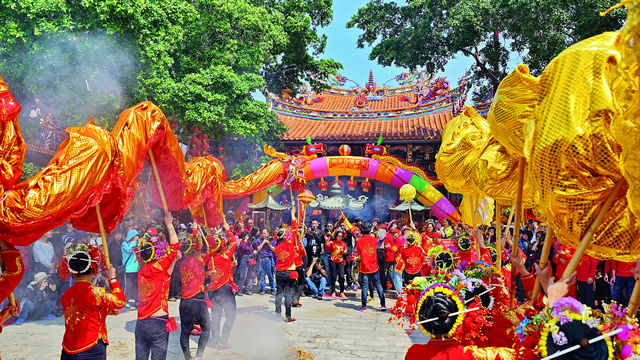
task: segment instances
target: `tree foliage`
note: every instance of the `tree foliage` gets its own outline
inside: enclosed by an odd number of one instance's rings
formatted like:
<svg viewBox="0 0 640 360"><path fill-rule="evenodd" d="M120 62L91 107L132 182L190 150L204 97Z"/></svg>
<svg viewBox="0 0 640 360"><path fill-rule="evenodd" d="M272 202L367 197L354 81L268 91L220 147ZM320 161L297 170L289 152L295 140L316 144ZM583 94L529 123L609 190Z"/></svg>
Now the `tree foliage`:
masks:
<svg viewBox="0 0 640 360"><path fill-rule="evenodd" d="M600 17L598 13L617 3L617 0L585 0L577 1L543 0L408 0L406 5L380 0L372 0L364 7L359 9L346 26L350 28L357 27L363 31L357 42L358 47L373 46L369 58L385 66L393 65L413 69L423 67L429 72L439 71L460 53L474 59L473 78L478 86L485 85L495 89L506 73L511 51L522 54L524 62L531 68L533 74L539 74L550 60L571 44L602 32L616 30L624 23L625 11L621 9L615 10L605 17Z"/></svg>
<svg viewBox="0 0 640 360"><path fill-rule="evenodd" d="M43 0L7 0L0 3L0 73L25 108L38 97L43 108L55 109L54 116L72 126L84 124L92 114L99 125L112 126L120 111L140 101L151 100L159 106L167 116L180 122L178 134L185 140L195 126L215 140L228 143L232 139L242 139L252 151L267 143L276 143L279 135L286 130L266 103L253 99L250 94L267 89L277 93L286 85L292 89L316 75L323 77L342 67L331 59L320 59L327 39L317 33L318 26L327 26L332 19L331 0L93 0L71 1ZM247 154L236 154L245 159Z"/></svg>

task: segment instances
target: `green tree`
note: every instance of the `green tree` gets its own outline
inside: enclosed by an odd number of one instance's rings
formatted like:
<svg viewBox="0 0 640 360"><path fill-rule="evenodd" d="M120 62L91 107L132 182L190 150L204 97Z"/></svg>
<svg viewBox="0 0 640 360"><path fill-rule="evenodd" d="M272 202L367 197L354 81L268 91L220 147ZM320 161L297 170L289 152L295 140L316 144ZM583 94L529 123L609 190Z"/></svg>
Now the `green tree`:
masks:
<svg viewBox="0 0 640 360"><path fill-rule="evenodd" d="M412 69L423 67L429 72L442 70L446 64L460 53L473 59L472 80L477 86L495 90L501 80L509 70L507 66L511 52L517 52L524 55L523 61L531 67L533 74L539 74L550 60L571 44L599 33L618 29L624 21L625 12L621 9L613 11L603 19L598 13L615 4L617 0L590 0L565 2L557 0L408 0L406 5L380 0L372 0L364 7L359 9L346 26L350 28L357 27L363 31L357 42L358 47L373 46L369 58L385 66L395 65Z"/></svg>

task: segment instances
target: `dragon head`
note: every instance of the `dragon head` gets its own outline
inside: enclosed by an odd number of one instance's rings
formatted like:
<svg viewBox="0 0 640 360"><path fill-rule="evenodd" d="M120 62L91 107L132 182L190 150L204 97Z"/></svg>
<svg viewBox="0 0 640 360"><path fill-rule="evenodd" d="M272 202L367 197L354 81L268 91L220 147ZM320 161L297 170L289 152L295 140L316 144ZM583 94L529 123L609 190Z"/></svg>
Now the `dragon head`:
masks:
<svg viewBox="0 0 640 360"><path fill-rule="evenodd" d="M312 144L311 140L308 136L306 140L308 144L303 147L303 151L304 155L309 156L325 153L326 151L324 144L320 143Z"/></svg>
<svg viewBox="0 0 640 360"><path fill-rule="evenodd" d="M382 137L379 137L377 144L366 144L365 150L365 154L376 155L378 155L383 156L388 155L387 149L382 145Z"/></svg>

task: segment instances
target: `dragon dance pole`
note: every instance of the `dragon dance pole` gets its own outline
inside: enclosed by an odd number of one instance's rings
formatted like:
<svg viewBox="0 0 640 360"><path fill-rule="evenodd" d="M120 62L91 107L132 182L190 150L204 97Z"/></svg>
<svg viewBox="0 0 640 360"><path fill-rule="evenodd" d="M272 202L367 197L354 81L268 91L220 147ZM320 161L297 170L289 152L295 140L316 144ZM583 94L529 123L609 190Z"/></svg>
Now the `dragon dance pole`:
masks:
<svg viewBox="0 0 640 360"><path fill-rule="evenodd" d="M539 267L540 267L540 270L544 270L547 265L551 246L553 242L554 232L555 231L550 227L546 235L541 255ZM536 280L533 292L532 299L535 301L540 293L541 285L540 281L537 277Z"/></svg>
<svg viewBox="0 0 640 360"><path fill-rule="evenodd" d="M520 223L522 212L522 201L524 181L524 176L526 161L525 157L521 157L519 162L516 197L515 212L514 237L513 236L514 242L512 246L512 256L514 251L519 251L518 242L520 234ZM511 263L511 278L510 301L510 308L515 308L514 304L516 287L516 267Z"/></svg>
<svg viewBox="0 0 640 360"><path fill-rule="evenodd" d="M495 225L496 247L496 260L495 264L496 268L496 274L502 275L501 269L502 265L502 258L501 253L502 249L501 228L501 223L500 219L501 207L500 203L496 199L495 206Z"/></svg>
<svg viewBox="0 0 640 360"><path fill-rule="evenodd" d="M157 167L153 153L151 149L150 148L148 152L156 180L159 192L164 209L165 213L168 213L168 209L165 198Z"/></svg>
<svg viewBox="0 0 640 360"><path fill-rule="evenodd" d="M104 227L103 221L100 210L100 205L99 203L95 206L100 233L102 241L105 264L106 269L109 270L111 267L108 249L107 243L106 234Z"/></svg>

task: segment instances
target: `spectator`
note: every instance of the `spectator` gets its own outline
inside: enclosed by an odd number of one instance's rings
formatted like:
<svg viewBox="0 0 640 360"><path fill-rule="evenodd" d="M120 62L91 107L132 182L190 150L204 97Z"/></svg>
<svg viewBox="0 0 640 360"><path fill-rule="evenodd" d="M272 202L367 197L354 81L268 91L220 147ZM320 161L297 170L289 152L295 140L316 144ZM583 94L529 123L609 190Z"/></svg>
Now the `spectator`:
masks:
<svg viewBox="0 0 640 360"><path fill-rule="evenodd" d="M312 258L312 262L306 272L306 282L310 290L314 292L314 296L319 300L322 300L327 279L327 272L322 268L322 264L318 261L317 257Z"/></svg>
<svg viewBox="0 0 640 360"><path fill-rule="evenodd" d="M443 221L443 229L441 229L443 237L444 238L451 239L454 233L454 231L451 220L447 218L446 217Z"/></svg>
<svg viewBox="0 0 640 360"><path fill-rule="evenodd" d="M634 270L636 263L632 262L621 262L614 260L611 263L611 276L610 281L614 286L612 292L612 300L616 301L619 304L626 308L629 302L629 297L632 293L635 283L634 274ZM626 289L629 296L623 298L623 290Z"/></svg>
<svg viewBox="0 0 640 360"><path fill-rule="evenodd" d="M314 219L311 222L311 228L308 229L307 238L307 243L306 248L307 256L311 258L320 258L322 255L322 253L324 242L322 234L319 228L318 229L319 224L318 220Z"/></svg>
<svg viewBox="0 0 640 360"><path fill-rule="evenodd" d="M604 312L603 304L605 303L609 304L611 300L611 287L608 281L609 277L607 272L605 272L606 263L611 261L599 261L597 266L595 282L596 286L594 297L597 304L597 308L603 312Z"/></svg>
<svg viewBox="0 0 640 360"><path fill-rule="evenodd" d="M124 235L121 229L115 229L111 234L110 238L108 239L107 246L111 265L117 270L122 268L122 270L116 272L116 277L119 283L121 282L124 283L124 270L122 267L122 254L121 245L124 239Z"/></svg>
<svg viewBox="0 0 640 360"><path fill-rule="evenodd" d="M328 224L324 231L324 236L323 234L324 242L324 263L326 272L328 273L327 278L331 279L330 257L331 251L330 244L332 237L331 232L329 229Z"/></svg>
<svg viewBox="0 0 640 360"><path fill-rule="evenodd" d="M250 218L246 220L246 224L244 228L244 232L248 232L251 236L251 238L253 238L257 237L259 233L259 229L255 227L254 226L254 222L252 218Z"/></svg>
<svg viewBox="0 0 640 360"><path fill-rule="evenodd" d="M56 318L53 312L57 299L56 288L56 284L49 284L47 280L50 277L44 272L39 272L34 275L34 280L27 287L24 297L21 302L21 312L15 323L17 325L21 325L28 319L32 319L36 320L42 317L46 317L48 319L54 319Z"/></svg>
<svg viewBox="0 0 640 360"><path fill-rule="evenodd" d="M123 265L125 268L125 296L127 300L126 308L130 308L129 300L132 300L138 307L138 276L139 266L137 257L135 254L134 250L138 245L139 235L138 231L132 229L128 231L125 241L122 245L122 257L124 260Z"/></svg>
<svg viewBox="0 0 640 360"><path fill-rule="evenodd" d="M260 295L264 295L266 291L265 275L267 277L270 289L272 295L275 295L276 289L274 277L275 275L275 263L274 259L275 241L270 237L267 229L266 228L262 230L261 234L257 239L259 243L257 247L259 266L259 279L261 288Z"/></svg>
<svg viewBox="0 0 640 360"><path fill-rule="evenodd" d="M54 255L55 255L53 245L48 241L53 235L51 230L43 234L39 240L35 242L33 246L33 250L35 262L35 272L42 272L46 274L50 274L55 272Z"/></svg>
<svg viewBox="0 0 640 360"><path fill-rule="evenodd" d="M61 242L61 246L60 253L62 253L67 244L68 243L73 242L76 231L73 227L70 222L67 222L64 226L64 230L61 236L60 235Z"/></svg>
<svg viewBox="0 0 640 360"><path fill-rule="evenodd" d="M238 247L239 262L238 277L238 296L247 295L252 295L251 291L253 284L252 279L254 270L256 263L255 259L253 258L255 249L251 240L251 236L249 232L242 232L240 236L240 241Z"/></svg>
<svg viewBox="0 0 640 360"><path fill-rule="evenodd" d="M595 280L598 262L595 258L585 254L582 258L577 268L577 282L578 294L581 302L591 308L595 308L595 300L593 286Z"/></svg>

